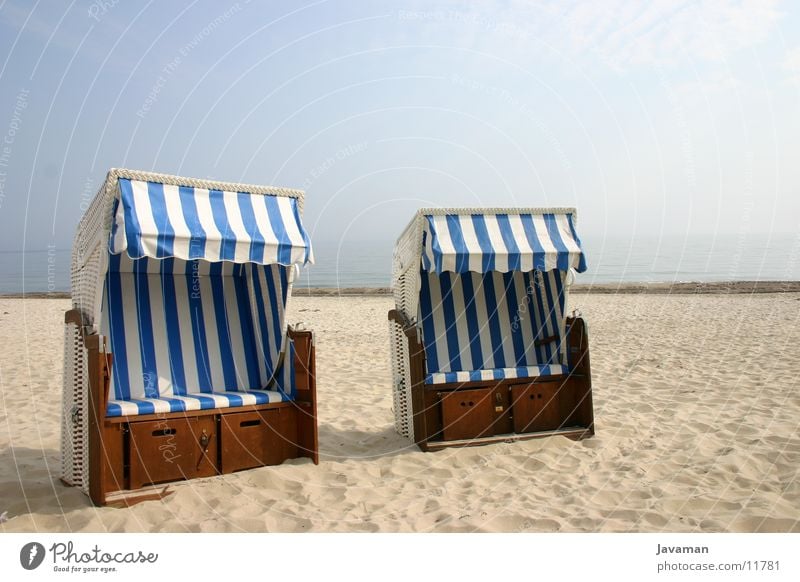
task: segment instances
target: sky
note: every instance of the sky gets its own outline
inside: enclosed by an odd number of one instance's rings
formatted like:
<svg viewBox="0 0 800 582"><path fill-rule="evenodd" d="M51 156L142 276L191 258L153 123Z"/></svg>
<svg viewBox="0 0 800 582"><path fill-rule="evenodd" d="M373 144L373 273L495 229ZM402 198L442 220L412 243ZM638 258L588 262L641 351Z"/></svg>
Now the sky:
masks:
<svg viewBox="0 0 800 582"><path fill-rule="evenodd" d="M576 206L580 232L596 235L800 233L800 3L775 1L521 2L408 1L136 2L130 0L0 1L0 250L69 249L80 217L112 166L306 190L305 223L315 241L394 241L420 206Z"/></svg>

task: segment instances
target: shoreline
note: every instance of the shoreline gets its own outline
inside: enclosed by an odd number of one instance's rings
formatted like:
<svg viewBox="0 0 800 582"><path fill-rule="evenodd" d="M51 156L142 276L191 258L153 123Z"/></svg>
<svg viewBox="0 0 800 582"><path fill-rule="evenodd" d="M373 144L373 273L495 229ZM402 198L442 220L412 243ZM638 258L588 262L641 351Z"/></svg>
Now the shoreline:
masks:
<svg viewBox="0 0 800 582"><path fill-rule="evenodd" d="M576 294L646 294L686 295L705 294L752 294L775 293L800 293L800 281L733 281L729 282L686 282L628 283L576 284L569 289ZM393 293L389 287L311 287L307 288L293 287L293 295L299 297L368 296L389 296ZM55 291L53 292L6 293L0 294L1 299L70 299L70 292Z"/></svg>

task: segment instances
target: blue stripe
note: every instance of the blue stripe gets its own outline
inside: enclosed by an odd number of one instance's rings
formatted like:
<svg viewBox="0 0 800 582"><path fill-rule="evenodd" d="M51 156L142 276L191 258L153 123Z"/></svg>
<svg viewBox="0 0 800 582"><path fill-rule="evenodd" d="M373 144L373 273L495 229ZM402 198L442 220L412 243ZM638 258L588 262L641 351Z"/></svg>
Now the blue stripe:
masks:
<svg viewBox="0 0 800 582"><path fill-rule="evenodd" d="M542 307L541 311L543 315L543 333L542 337L548 336L553 334L552 324L553 306L552 295L550 287L549 278L546 272L542 274L542 287L539 291L541 300L540 303ZM551 361L553 356L552 341L544 345L546 359L541 363L547 363Z"/></svg>
<svg viewBox="0 0 800 582"><path fill-rule="evenodd" d="M213 388L210 373L210 364L201 290L199 280L199 275L197 270L199 266L197 261L190 261L186 263L187 291L189 302L189 307L192 324L192 335L198 376L199 390L203 392L211 392Z"/></svg>
<svg viewBox="0 0 800 582"><path fill-rule="evenodd" d="M258 270L264 267L254 265L250 265L251 271L251 278L254 290L254 300L257 308L259 329L261 333L261 354L265 364L266 377L262 382L266 382L273 372L274 368L274 363L272 360L272 352L270 346L270 335L265 311L264 307L265 303Z"/></svg>
<svg viewBox="0 0 800 582"><path fill-rule="evenodd" d="M112 373L114 380L114 388L115 396L119 399L130 399L130 390L129 373L127 361L127 350L125 334L125 324L121 276L119 269L121 255L110 255L109 260L109 270L107 276L107 301L109 320L109 330L111 349L113 356Z"/></svg>
<svg viewBox="0 0 800 582"><path fill-rule="evenodd" d="M515 365L519 365L525 361L525 347L520 324L514 325L515 319L521 317L519 310L520 303L517 301L516 290L513 278L514 272L502 273L506 297L506 305L508 312L509 320L512 325L510 327L515 356Z"/></svg>
<svg viewBox="0 0 800 582"><path fill-rule="evenodd" d="M265 240L258 227L253 208L253 196L241 192L236 194L245 229L251 239L249 257L251 262L261 263L264 259L265 245Z"/></svg>
<svg viewBox="0 0 800 582"><path fill-rule="evenodd" d="M484 273L495 270L495 252L491 242L485 222L485 216L476 214L472 216L473 224L476 234L477 241L481 249L482 254L481 258L482 266L482 270Z"/></svg>
<svg viewBox="0 0 800 582"><path fill-rule="evenodd" d="M501 368L506 367L504 354L502 348L502 334L499 320L498 305L494 285L493 272L488 272L483 275L483 286L489 320L489 327L493 352L492 356L497 367Z"/></svg>
<svg viewBox="0 0 800 582"><path fill-rule="evenodd" d="M514 236L507 214L498 214L496 217L501 235L505 244L508 255L508 271L517 271L521 270L521 260L520 251Z"/></svg>
<svg viewBox="0 0 800 582"><path fill-rule="evenodd" d="M232 348L226 312L224 285L226 277L222 277L222 263L212 263L210 267L209 280L211 285L215 318L220 348L220 354L224 384L224 390L237 390L237 372L232 353Z"/></svg>
<svg viewBox="0 0 800 582"><path fill-rule="evenodd" d="M447 215L446 220L452 244L456 252L455 259L455 271L458 273L465 273L469 271L469 262L470 254L464 239L459 216L455 215Z"/></svg>
<svg viewBox="0 0 800 582"><path fill-rule="evenodd" d="M233 261L235 258L236 240L228 220L227 210L225 208L223 192L219 190L209 190L209 196L214 222L222 236L222 240L220 246L220 254L218 260L222 260ZM209 260L217 260L216 257L205 257Z"/></svg>
<svg viewBox="0 0 800 582"><path fill-rule="evenodd" d="M461 362L459 341L456 324L457 318L455 311L450 280L451 276L449 272L444 272L439 276L442 302L442 306L444 313L449 361L449 366L451 370L458 370L462 369Z"/></svg>
<svg viewBox="0 0 800 582"><path fill-rule="evenodd" d="M442 267L443 253L439 241L439 234L436 229L434 219L431 215L426 218L428 222L430 235L429 240L431 247L431 252L433 265L435 272L439 273L442 272Z"/></svg>
<svg viewBox="0 0 800 582"><path fill-rule="evenodd" d="M421 316L423 329L423 342L426 354L426 363L429 371L436 371L440 370L436 349L436 332L433 317L433 310L431 302L430 278L434 276L426 273L421 273L420 280L421 280L420 301Z"/></svg>
<svg viewBox="0 0 800 582"><path fill-rule="evenodd" d="M240 273L234 280L235 288L242 338L245 362L248 379L248 389L260 388L258 360L256 359L258 353L256 349L254 333L252 322L247 281Z"/></svg>
<svg viewBox="0 0 800 582"><path fill-rule="evenodd" d="M174 393L178 395L185 394L187 389L186 383L179 322L176 291L175 286L174 259L165 259L160 263L164 313L167 336L168 352L170 364L171 378Z"/></svg>
<svg viewBox="0 0 800 582"><path fill-rule="evenodd" d="M427 272L431 272L434 270L430 267L432 266L431 260L428 253L423 250L422 255L422 267L423 271ZM422 248L425 249L427 248L426 244L429 237L428 231L423 230L422 237Z"/></svg>
<svg viewBox="0 0 800 582"><path fill-rule="evenodd" d="M189 249L189 259L199 259L205 257L206 234L200 221L195 198L195 192L194 188L180 186L178 190L180 203L184 219L190 232Z"/></svg>
<svg viewBox="0 0 800 582"><path fill-rule="evenodd" d="M528 214L520 215L524 231L528 242L533 252L533 269L541 271L545 269L545 252L536 230L532 215Z"/></svg>
<svg viewBox="0 0 800 582"><path fill-rule="evenodd" d="M465 314L470 340L470 350L472 362L472 369L479 369L484 367L485 363L483 357L480 339L480 326L478 320L477 308L475 303L476 299L473 282L474 273L466 273L460 277L463 290L463 294L465 303Z"/></svg>
<svg viewBox="0 0 800 582"><path fill-rule="evenodd" d="M559 231L555 215L551 214L545 214L543 217L551 240L557 251L557 265L558 269L565 271L570 268L569 251L563 241Z"/></svg>
<svg viewBox="0 0 800 582"><path fill-rule="evenodd" d="M153 321L149 293L149 279L147 271L148 259L144 258L133 261L134 279L139 330L139 339L142 369L142 378L145 396L149 398L157 398L159 394L158 380L159 376L156 359L153 331Z"/></svg>
<svg viewBox="0 0 800 582"><path fill-rule="evenodd" d="M145 255L141 240L141 229L134 205L131 181L128 179L119 179L120 196L123 205L125 224L125 231L127 242L127 251L129 256L133 258L139 258Z"/></svg>
<svg viewBox="0 0 800 582"><path fill-rule="evenodd" d="M536 322L535 313L539 309L538 304L539 301L536 295L535 283L531 278L531 273L526 272L523 275L526 293L529 303L529 314L533 337L536 339L540 337ZM542 346L534 346L534 356L537 362L546 361L546 355Z"/></svg>
<svg viewBox="0 0 800 582"><path fill-rule="evenodd" d="M291 259L292 243L286 230L280 210L277 197L271 196L264 196L263 198L266 205L269 218L272 229L278 241L277 262L282 265L291 265Z"/></svg>
<svg viewBox="0 0 800 582"><path fill-rule="evenodd" d="M535 292L536 298L535 302L540 321L539 327L535 329L534 337L540 339L549 335L548 326L548 314L545 305L546 295L541 288L547 286L543 273L539 271L541 285L534 283L533 287ZM551 356L550 344L544 344L540 346L542 359L539 362L548 362Z"/></svg>
<svg viewBox="0 0 800 582"><path fill-rule="evenodd" d="M271 323L273 330L273 335L276 345L276 351L279 352L282 340L282 332L281 321L279 315L279 303L278 294L280 291L276 289L275 276L275 268L271 267L265 267L265 278L270 309Z"/></svg>
<svg viewBox="0 0 800 582"><path fill-rule="evenodd" d="M148 182L147 185L149 201L154 222L158 231L156 247L156 258L173 257L173 245L175 237L175 233L168 216L163 184L160 183Z"/></svg>
<svg viewBox="0 0 800 582"><path fill-rule="evenodd" d="M119 224L116 218L120 201L118 198L114 198L112 206L112 215L114 218L111 230L110 238L109 243L109 251L113 252L115 251L120 252L114 248L113 241L114 241L119 228Z"/></svg>

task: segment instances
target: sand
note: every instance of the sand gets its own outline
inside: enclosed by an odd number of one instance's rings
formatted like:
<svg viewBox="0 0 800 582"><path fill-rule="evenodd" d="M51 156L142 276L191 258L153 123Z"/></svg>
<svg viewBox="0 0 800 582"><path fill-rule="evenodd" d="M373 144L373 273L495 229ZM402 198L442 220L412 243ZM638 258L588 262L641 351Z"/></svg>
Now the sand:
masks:
<svg viewBox="0 0 800 582"><path fill-rule="evenodd" d="M317 333L321 465L305 460L173 485L174 495L127 509L94 508L82 491L60 484L60 413L64 299L0 299L0 517L2 531L318 531L403 532L704 531L800 531L800 293L673 295L672 294L572 295L589 323L597 435L579 443L560 437L424 454L394 432L386 312L393 305L387 296L299 297L293 301L290 321L303 321Z"/></svg>

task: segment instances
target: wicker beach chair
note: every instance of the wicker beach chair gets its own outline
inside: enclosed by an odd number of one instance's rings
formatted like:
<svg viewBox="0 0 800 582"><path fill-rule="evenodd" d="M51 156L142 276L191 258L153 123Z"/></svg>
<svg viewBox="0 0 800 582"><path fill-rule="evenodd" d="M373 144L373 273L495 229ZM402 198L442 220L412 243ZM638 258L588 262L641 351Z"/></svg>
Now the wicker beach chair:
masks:
<svg viewBox="0 0 800 582"><path fill-rule="evenodd" d="M586 327L581 316L565 316L571 270L583 272L587 264L575 229L576 217L574 209L421 209L397 240L393 262L393 291L396 309L389 311L396 430L425 450L554 435L581 438L594 434L589 353Z"/></svg>
<svg viewBox="0 0 800 582"><path fill-rule="evenodd" d="M287 458L308 457L318 463L313 333L286 325L285 312L298 266L313 262L310 240L302 224L303 193L295 190L193 179L113 168L81 220L74 243L72 265L72 309L65 315L66 327L62 437L62 481L85 490L96 505L127 504L164 495L163 483L282 463Z"/></svg>

